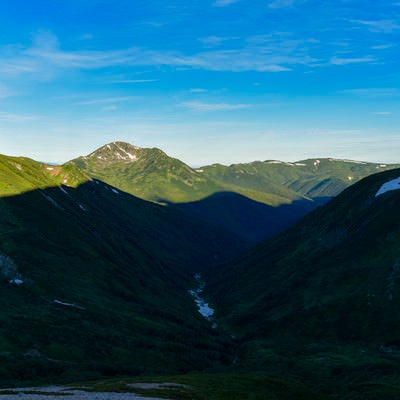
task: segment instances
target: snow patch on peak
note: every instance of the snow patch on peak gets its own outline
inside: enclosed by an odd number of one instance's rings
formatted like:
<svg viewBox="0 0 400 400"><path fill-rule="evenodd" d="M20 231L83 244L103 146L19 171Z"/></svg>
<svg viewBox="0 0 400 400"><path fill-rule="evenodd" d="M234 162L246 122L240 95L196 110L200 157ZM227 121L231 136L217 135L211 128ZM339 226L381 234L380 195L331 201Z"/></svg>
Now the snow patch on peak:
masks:
<svg viewBox="0 0 400 400"><path fill-rule="evenodd" d="M114 146L118 148L118 150L124 154L125 155L120 155L122 154L118 153L118 157L122 159L126 159L135 160L137 159L136 155L134 155L128 152L121 147L115 142L114 141Z"/></svg>
<svg viewBox="0 0 400 400"><path fill-rule="evenodd" d="M375 197L377 197L387 192L387 191L391 191L400 189L400 176L399 178L393 179L383 184L380 188L375 195Z"/></svg>
<svg viewBox="0 0 400 400"><path fill-rule="evenodd" d="M350 163L359 164L367 165L369 163L361 161L360 161L349 159L343 159L329 158L329 161L342 162Z"/></svg>
<svg viewBox="0 0 400 400"><path fill-rule="evenodd" d="M141 148L120 142L112 142L112 143L105 145L99 149L96 150L84 158L96 158L103 161L122 160L136 161L138 157L137 156L134 151L127 151L132 149L136 151Z"/></svg>

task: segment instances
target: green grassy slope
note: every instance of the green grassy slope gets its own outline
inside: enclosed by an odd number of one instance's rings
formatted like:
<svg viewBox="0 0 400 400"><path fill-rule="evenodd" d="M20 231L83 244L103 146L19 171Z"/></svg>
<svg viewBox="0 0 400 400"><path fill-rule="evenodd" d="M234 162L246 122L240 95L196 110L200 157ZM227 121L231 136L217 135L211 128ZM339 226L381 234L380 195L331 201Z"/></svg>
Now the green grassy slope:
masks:
<svg viewBox="0 0 400 400"><path fill-rule="evenodd" d="M293 191L300 195L311 198L335 196L347 187L365 177L377 172L400 167L397 163L389 165L347 160L339 160L330 158L311 159L290 163L275 161L257 161L250 163L225 166L218 164L203 167L199 169L205 175L217 181L237 186L246 189L285 195L287 190Z"/></svg>
<svg viewBox="0 0 400 400"><path fill-rule="evenodd" d="M301 379L310 386L342 398L361 399L390 398L399 389L400 319L398 311L400 305L399 266L400 215L398 209L400 191L393 191L374 197L381 184L400 176L400 170L393 170L370 176L349 188L326 205L314 211L275 238L262 243L235 263L230 263L223 274L213 278L209 287L221 321L233 331L239 343L239 358L243 368L272 371Z"/></svg>
<svg viewBox="0 0 400 400"><path fill-rule="evenodd" d="M12 157L0 155L0 195L3 196L20 194L27 191L59 185L63 184L74 187L90 179L86 174L71 164L60 166L55 166L37 162L28 158L20 157Z"/></svg>
<svg viewBox="0 0 400 400"><path fill-rule="evenodd" d="M113 142L98 149L87 156L70 161L93 177L108 183L145 200L179 202L196 200L221 190L221 186L198 173L179 160L168 156L158 148L139 148L124 142Z"/></svg>

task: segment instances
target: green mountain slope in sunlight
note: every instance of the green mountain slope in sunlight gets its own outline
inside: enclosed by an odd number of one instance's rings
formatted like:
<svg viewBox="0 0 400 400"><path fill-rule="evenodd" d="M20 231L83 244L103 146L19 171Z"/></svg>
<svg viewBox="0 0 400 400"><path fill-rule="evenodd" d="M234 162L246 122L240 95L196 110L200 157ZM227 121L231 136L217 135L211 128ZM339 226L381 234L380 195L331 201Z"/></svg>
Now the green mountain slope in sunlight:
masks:
<svg viewBox="0 0 400 400"><path fill-rule="evenodd" d="M219 185L198 173L179 160L168 156L162 151L156 148L141 148L122 142L113 142L102 147L87 156L80 157L71 162L93 177L103 181L141 198L153 201L168 201L175 202L190 201L205 197L222 189Z"/></svg>
<svg viewBox="0 0 400 400"><path fill-rule="evenodd" d="M63 185L74 187L91 179L73 164L67 164L60 166L56 166L38 162L24 157L12 157L0 155L0 196L13 195L19 194L30 190L41 189L52 186Z"/></svg>
<svg viewBox="0 0 400 400"><path fill-rule="evenodd" d="M381 164L350 160L342 160L330 158L323 158L319 159L308 159L292 163L279 161L258 161L242 164L233 164L229 166L225 166L218 164L203 167L199 169L205 175L220 182L237 186L243 189L248 189L279 194L287 190L293 191L300 195L313 199L334 197L347 187L367 176L377 172L400 167L400 164Z"/></svg>

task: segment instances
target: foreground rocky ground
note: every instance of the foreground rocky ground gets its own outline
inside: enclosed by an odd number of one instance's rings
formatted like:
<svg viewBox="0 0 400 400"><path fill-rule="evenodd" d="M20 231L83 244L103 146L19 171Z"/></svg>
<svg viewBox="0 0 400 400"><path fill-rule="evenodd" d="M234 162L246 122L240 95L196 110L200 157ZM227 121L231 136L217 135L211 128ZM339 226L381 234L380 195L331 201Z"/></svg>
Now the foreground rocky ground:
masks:
<svg viewBox="0 0 400 400"><path fill-rule="evenodd" d="M78 388L71 388L59 386L51 386L47 387L14 388L10 389L0 389L0 400L15 400L19 399L40 400L51 400L63 398L65 395L68 400L138 400L142 399L151 400L166 400L160 398L150 397L146 397L133 393L109 392L90 392L85 390L89 389L84 387ZM129 385L130 390L141 389L139 390L170 388L179 388L181 385L170 383L138 383Z"/></svg>

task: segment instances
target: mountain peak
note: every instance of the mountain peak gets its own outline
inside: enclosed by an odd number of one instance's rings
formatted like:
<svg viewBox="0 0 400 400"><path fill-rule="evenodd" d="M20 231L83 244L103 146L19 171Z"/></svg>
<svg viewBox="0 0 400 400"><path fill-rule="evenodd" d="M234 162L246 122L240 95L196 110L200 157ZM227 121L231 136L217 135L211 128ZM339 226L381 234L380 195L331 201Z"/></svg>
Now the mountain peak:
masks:
<svg viewBox="0 0 400 400"><path fill-rule="evenodd" d="M86 158L97 158L98 160L109 161L126 161L133 162L138 159L138 151L143 149L140 148L125 142L120 142L118 141L107 144L103 146L86 156Z"/></svg>

